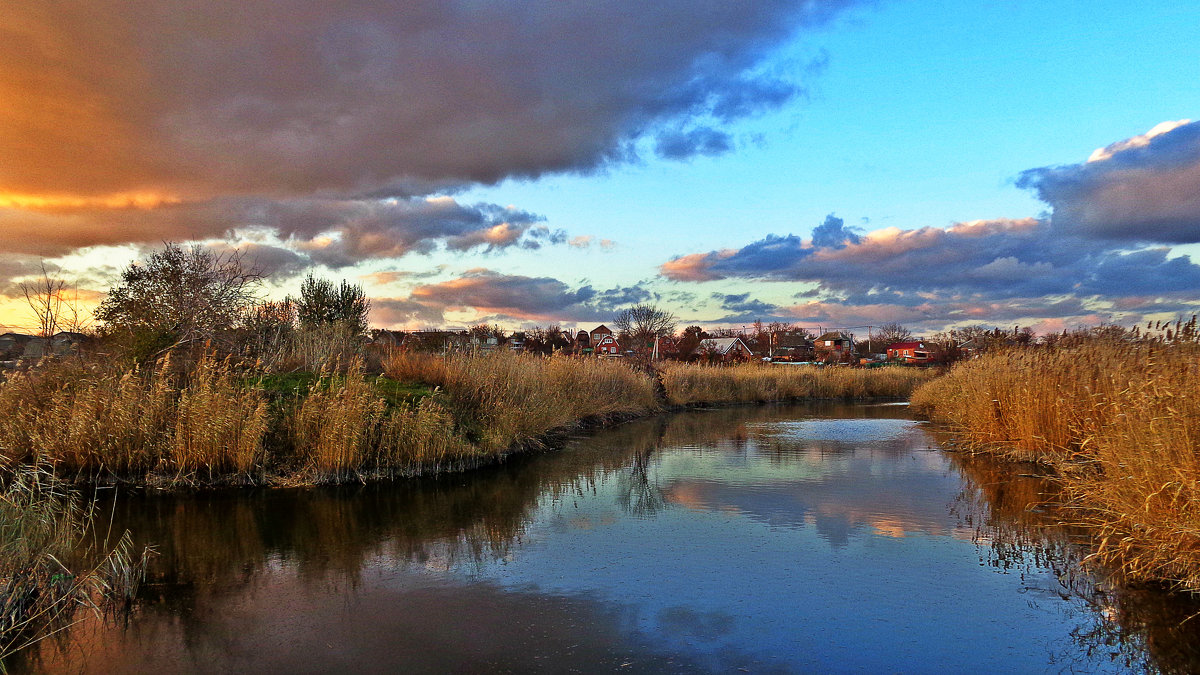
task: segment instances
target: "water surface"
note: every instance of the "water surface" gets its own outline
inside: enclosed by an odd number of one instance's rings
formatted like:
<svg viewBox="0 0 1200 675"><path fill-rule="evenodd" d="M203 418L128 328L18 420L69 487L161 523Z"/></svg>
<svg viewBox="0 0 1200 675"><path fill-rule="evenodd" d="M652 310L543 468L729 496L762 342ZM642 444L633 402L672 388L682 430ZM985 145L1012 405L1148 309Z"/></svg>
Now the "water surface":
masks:
<svg viewBox="0 0 1200 675"><path fill-rule="evenodd" d="M116 531L126 528L159 551L137 607L127 620L88 620L14 667L49 672L740 672L1127 672L1154 668L1188 671L1195 662L1196 629L1179 622L1196 609L1154 593L1112 589L1079 572L1071 537L1035 506L1050 484L982 461L948 454L904 406L814 404L697 411L647 419L570 441L564 449L467 474L352 488L240 491L184 496L122 497L112 505Z"/></svg>

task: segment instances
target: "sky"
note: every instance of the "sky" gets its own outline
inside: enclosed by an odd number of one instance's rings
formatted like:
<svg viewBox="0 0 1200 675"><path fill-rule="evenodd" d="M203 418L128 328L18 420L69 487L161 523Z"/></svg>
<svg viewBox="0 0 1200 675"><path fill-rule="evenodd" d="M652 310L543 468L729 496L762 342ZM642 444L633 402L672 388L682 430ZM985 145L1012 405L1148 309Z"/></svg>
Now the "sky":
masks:
<svg viewBox="0 0 1200 675"><path fill-rule="evenodd" d="M898 322L921 334L967 325L1030 326L1038 332L1189 317L1200 303L1200 41L1200 7L1190 3L1002 0L989 3L833 0L663 0L643 6L593 0L540 0L517 4L470 0L282 2L0 2L0 328L30 329L35 323L19 288L46 268L74 285L85 308L101 300L127 264L171 241L198 243L225 254L237 248L266 275L265 297L293 294L306 274L361 283L373 300L372 325L407 329L472 325L592 327L634 303L653 303L676 314L681 325L742 326L759 319L828 330Z"/></svg>

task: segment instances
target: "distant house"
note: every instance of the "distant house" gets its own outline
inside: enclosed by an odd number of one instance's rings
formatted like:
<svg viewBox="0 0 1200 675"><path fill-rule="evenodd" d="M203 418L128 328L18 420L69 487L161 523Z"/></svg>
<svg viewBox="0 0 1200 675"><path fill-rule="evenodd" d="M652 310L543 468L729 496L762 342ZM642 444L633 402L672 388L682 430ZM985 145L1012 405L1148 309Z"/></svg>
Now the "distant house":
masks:
<svg viewBox="0 0 1200 675"><path fill-rule="evenodd" d="M736 360L753 358L753 353L747 345L738 337L728 337L724 338L710 338L701 340L694 353L700 356L718 357L722 360Z"/></svg>
<svg viewBox="0 0 1200 675"><path fill-rule="evenodd" d="M957 345L958 357L964 359L970 359L979 356L982 352L982 341L972 338Z"/></svg>
<svg viewBox="0 0 1200 675"><path fill-rule="evenodd" d="M843 332L836 331L826 333L817 338L814 343L814 349L817 357L828 359L848 359L854 355L854 342L851 336Z"/></svg>
<svg viewBox="0 0 1200 675"><path fill-rule="evenodd" d="M610 336L614 334L613 331L604 325L600 325L589 332L590 340L594 346L603 336L608 335Z"/></svg>
<svg viewBox="0 0 1200 675"><path fill-rule="evenodd" d="M89 340L88 336L82 333L69 331L60 331L52 336L50 341L53 354L58 355L65 355L71 353L77 352L80 347Z"/></svg>
<svg viewBox="0 0 1200 675"><path fill-rule="evenodd" d="M594 354L599 355L612 356L620 354L620 346L615 336L610 333L600 336L593 344Z"/></svg>
<svg viewBox="0 0 1200 675"><path fill-rule="evenodd" d="M386 329L372 329L370 339L372 344L390 347L398 347L403 344L407 336L405 332Z"/></svg>
<svg viewBox="0 0 1200 675"><path fill-rule="evenodd" d="M519 352L524 351L526 346L526 333L522 331L518 331L509 336L507 343L507 345L510 351Z"/></svg>
<svg viewBox="0 0 1200 675"><path fill-rule="evenodd" d="M886 351L888 360L893 360L902 361L910 363L926 363L932 361L932 355L930 350L920 341L908 341L890 344Z"/></svg>
<svg viewBox="0 0 1200 675"><path fill-rule="evenodd" d="M772 338L773 342L771 350L771 354L775 359L793 361L805 361L813 358L815 352L813 340L804 332L795 333L773 333Z"/></svg>
<svg viewBox="0 0 1200 675"><path fill-rule="evenodd" d="M0 360L15 360L23 357L27 345L34 341L39 341L36 336L15 333L10 332L0 335Z"/></svg>

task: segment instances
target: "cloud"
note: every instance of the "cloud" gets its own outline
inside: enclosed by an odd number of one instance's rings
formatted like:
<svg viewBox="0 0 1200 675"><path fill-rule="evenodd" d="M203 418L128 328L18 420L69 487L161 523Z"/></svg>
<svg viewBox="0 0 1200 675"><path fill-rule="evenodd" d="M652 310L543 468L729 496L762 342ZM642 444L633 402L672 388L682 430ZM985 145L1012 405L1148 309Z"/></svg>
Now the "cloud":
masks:
<svg viewBox="0 0 1200 675"><path fill-rule="evenodd" d="M418 272L399 270L390 270L374 272L362 275L358 278L371 284L383 286L394 284L407 280L424 279L441 275L448 269L448 265L440 264L426 270Z"/></svg>
<svg viewBox="0 0 1200 675"><path fill-rule="evenodd" d="M916 230L882 229L851 238L826 240L827 246L816 245L817 237L807 243L795 236L770 236L734 251L719 251L677 257L659 267L663 276L680 282L737 278L813 282L825 293L847 297L889 293L918 298L919 293L978 294L999 298L1076 293L1088 295L1119 295L1130 289L1155 289L1161 293L1200 291L1200 268L1185 256L1170 257L1168 249L1151 249L1133 252L1111 249L1101 243L1059 234L1049 221L1031 219L960 222L948 228L924 227Z"/></svg>
<svg viewBox="0 0 1200 675"><path fill-rule="evenodd" d="M631 9L613 2L450 3L430 0L394 4L368 0L337 0L325 4L216 1L195 6L103 0L85 5L16 4L0 29L0 100L14 102L0 119L0 250L53 256L84 246L212 238L263 221L301 243L334 230L336 245L310 247L313 258L336 267L366 258L429 251L434 238L450 249L558 243L553 234L542 242L521 218L496 220L490 208L478 226L455 232L455 218L443 214L441 234L423 234L420 196L472 183L598 168L630 157L636 140L648 137L663 155L676 158L727 151L732 142L719 125L782 105L804 86L760 69L765 56L799 30L825 22L853 2L794 0L740 6L722 2L671 0Z"/></svg>
<svg viewBox="0 0 1200 675"><path fill-rule="evenodd" d="M59 207L31 214L11 209L0 209L0 250L48 256L61 255L84 246L127 243L156 244L162 241L232 237L236 232L248 230L270 233L289 247L302 252L314 262L338 268L371 259L399 257L413 252L428 253L441 248L458 251L473 249L497 250L513 246L535 247L566 242L566 233L539 225L543 217L519 209L485 203L463 204L448 196L400 199L361 199L295 198L291 199L233 198L168 204L151 209L136 207L113 209L90 207Z"/></svg>
<svg viewBox="0 0 1200 675"><path fill-rule="evenodd" d="M669 159L684 159L697 155L713 156L723 154L731 150L733 146L732 138L726 133L707 127L686 131L665 132L659 136L655 149L657 154L661 157Z"/></svg>
<svg viewBox="0 0 1200 675"><path fill-rule="evenodd" d="M812 246L820 248L843 248L848 244L857 244L861 242L859 236L849 228L845 227L843 220L831 214L826 217L824 222L813 229L812 234Z"/></svg>
<svg viewBox="0 0 1200 675"><path fill-rule="evenodd" d="M20 255L0 254L0 296L15 298L24 298L16 279L23 277L39 276L43 270L38 259L27 256ZM50 265L46 265L46 271L53 275L57 273L57 269Z"/></svg>
<svg viewBox="0 0 1200 675"><path fill-rule="evenodd" d="M240 254L247 267L267 277L286 277L298 275L312 264L307 258L289 249L276 246L254 243L241 243L236 246L223 242L216 244L210 244L209 248L221 255Z"/></svg>
<svg viewBox="0 0 1200 675"><path fill-rule="evenodd" d="M792 235L771 235L738 249L680 256L661 265L660 273L670 280L692 282L732 279L811 283L816 287L795 295L809 302L775 311L801 320L820 323L908 321L923 325L1070 316L1093 318L1099 316L1133 318L1153 312L1192 311L1199 306L1200 268L1186 255L1175 255L1166 247L1134 249L1114 248L1108 242L1060 232L1052 221L1034 218L985 220L957 223L947 228L883 229L861 234L846 231L841 221L831 217L815 229L811 241ZM748 294L716 295L735 320L768 313L768 306L737 312L738 304L754 302ZM1117 308L1115 303L1129 296L1149 296L1154 301L1141 303L1137 312Z"/></svg>
<svg viewBox="0 0 1200 675"><path fill-rule="evenodd" d="M1018 186L1034 190L1039 198L1051 205L1053 225L1061 232L1103 240L1176 244L1200 242L1200 122L1181 121L1160 123L1148 132L1096 150L1085 163L1033 169L1023 172L1016 181Z"/></svg>
<svg viewBox="0 0 1200 675"><path fill-rule="evenodd" d="M729 294L715 293L711 296L719 301L722 309L741 315L764 317L770 315L778 310L778 306L750 298L750 292L738 294Z"/></svg>
<svg viewBox="0 0 1200 675"><path fill-rule="evenodd" d="M640 285L597 290L588 285L574 288L555 278L504 274L481 268L469 270L455 279L416 286L407 298L392 298L373 303L373 322L390 325L418 323L428 325L443 323L446 312L455 311L473 313L490 321L505 321L549 323L609 320L622 307L650 300L652 295Z"/></svg>
<svg viewBox="0 0 1200 675"><path fill-rule="evenodd" d="M536 0L526 3L363 0L175 3L99 0L87 3L18 3L6 8L0 31L0 99L8 103L0 122L0 231L43 231L46 243L29 244L16 235L0 237L2 250L19 251L219 236L258 209L287 220L325 222L348 210L356 213L330 262L423 249L410 238L382 232L395 206L371 207L371 198L428 196L472 184L599 168L634 157L642 140L672 159L727 151L732 145L724 124L781 106L803 91L805 71L781 75L763 67L768 56L799 32L824 23L855 2L851 0L780 0L749 5L708 0L668 0L631 7L619 2ZM512 244L524 224L509 219L507 227L458 233L444 243L453 248ZM195 215L215 211L212 221Z"/></svg>

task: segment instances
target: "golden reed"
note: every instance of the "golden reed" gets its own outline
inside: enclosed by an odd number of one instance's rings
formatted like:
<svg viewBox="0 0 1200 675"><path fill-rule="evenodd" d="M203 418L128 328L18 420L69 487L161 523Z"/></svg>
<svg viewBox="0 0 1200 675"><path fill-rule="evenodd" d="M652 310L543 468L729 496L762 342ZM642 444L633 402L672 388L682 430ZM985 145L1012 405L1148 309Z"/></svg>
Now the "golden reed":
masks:
<svg viewBox="0 0 1200 675"><path fill-rule="evenodd" d="M1200 468L1200 344L1192 340L1121 339L1109 337L1071 339L1058 348L1015 349L989 353L978 359L956 365L946 376L921 386L912 396L912 406L950 427L967 448L1050 465L1063 481L1074 514L1094 534L1094 559L1120 571L1131 581L1151 581L1200 592Z"/></svg>

